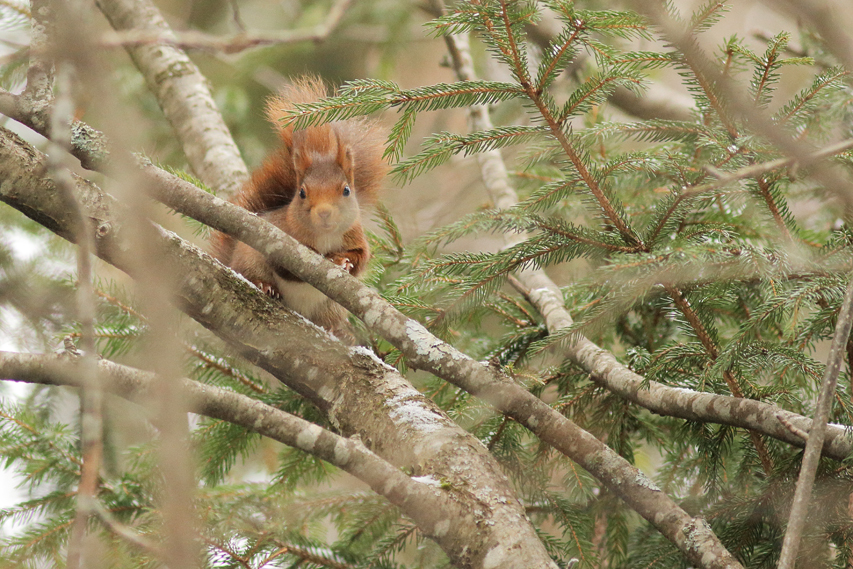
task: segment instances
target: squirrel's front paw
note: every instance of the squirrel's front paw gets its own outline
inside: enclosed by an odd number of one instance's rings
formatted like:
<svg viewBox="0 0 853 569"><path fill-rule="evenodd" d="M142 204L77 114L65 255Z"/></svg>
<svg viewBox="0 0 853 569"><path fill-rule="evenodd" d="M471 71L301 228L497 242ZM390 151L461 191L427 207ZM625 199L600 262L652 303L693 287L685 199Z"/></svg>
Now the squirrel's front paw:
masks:
<svg viewBox="0 0 853 569"><path fill-rule="evenodd" d="M350 273L352 272L355 267L348 257L344 257L337 261L337 264L343 269Z"/></svg>
<svg viewBox="0 0 853 569"><path fill-rule="evenodd" d="M281 296L278 290L273 284L265 282L256 282L255 285L266 295L279 300Z"/></svg>

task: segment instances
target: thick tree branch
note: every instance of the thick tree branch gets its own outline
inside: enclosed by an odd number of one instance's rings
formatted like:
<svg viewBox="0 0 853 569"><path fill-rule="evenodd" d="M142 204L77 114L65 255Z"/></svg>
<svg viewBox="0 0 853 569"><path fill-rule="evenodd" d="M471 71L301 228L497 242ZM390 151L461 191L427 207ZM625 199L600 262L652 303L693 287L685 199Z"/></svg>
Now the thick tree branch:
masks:
<svg viewBox="0 0 853 569"><path fill-rule="evenodd" d="M101 132L80 121L73 121L71 127L71 136L70 153L80 161L82 167L91 170L97 170L103 168L108 161L110 156L106 138ZM45 137L49 137L48 125L51 109L50 105L34 105L31 98L21 95L15 95L4 90L0 89L0 113L19 122Z"/></svg>
<svg viewBox="0 0 853 569"><path fill-rule="evenodd" d="M445 479L468 516L446 516L437 526L420 528L433 538L459 567L481 568L487 559L499 558L509 565L553 569L553 565L500 469L484 447L411 386L394 370L359 348L349 350L327 334L265 296L210 257L158 227L151 227L150 239L160 261L159 271L182 276L177 284L176 301L184 312L231 344L242 356L271 373L318 406L343 434L358 434L371 450L398 465L412 469L414 474ZM68 240L73 240L71 216L50 180L41 177L45 157L7 130L0 131L0 199ZM133 275L134 255L121 207L94 185L78 179L77 194L93 221L98 256ZM194 191L256 221L261 220L190 185ZM435 353L428 344L420 344L429 353ZM281 234L275 236L279 243L288 236Z"/></svg>

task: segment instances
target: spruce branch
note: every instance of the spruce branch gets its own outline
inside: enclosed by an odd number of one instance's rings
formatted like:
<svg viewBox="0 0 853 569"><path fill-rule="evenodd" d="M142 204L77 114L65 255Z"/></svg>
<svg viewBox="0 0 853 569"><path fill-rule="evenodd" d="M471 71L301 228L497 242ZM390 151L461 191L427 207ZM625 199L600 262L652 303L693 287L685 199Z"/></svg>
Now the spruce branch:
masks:
<svg viewBox="0 0 853 569"><path fill-rule="evenodd" d="M609 352L582 336L561 349L565 355L590 373L590 378L609 390L657 414L689 420L722 424L753 430L800 448L805 447L805 440L797 433L807 432L811 424L810 419L761 401L707 393L666 386L638 374L620 362ZM529 282L510 276L510 283L526 296L545 318L548 329L553 333L571 326L573 322L556 287L550 287L547 281L540 279L530 289ZM823 455L843 461L853 450L844 429L836 426L828 426Z"/></svg>
<svg viewBox="0 0 853 569"><path fill-rule="evenodd" d="M719 96L725 99L725 106L743 117L752 130L772 143L791 159L805 161L815 153L815 149L808 143L776 124L768 114L757 108L738 85L733 84L732 79L715 66L698 46L694 37L655 3L642 4L642 9L648 11L669 41L687 57L691 60L693 68L715 84ZM847 202L851 201L851 182L830 168L817 168L810 173L812 177ZM831 25L834 33L838 31L837 26Z"/></svg>
<svg viewBox="0 0 853 569"><path fill-rule="evenodd" d="M695 542L699 550L692 550L683 546L679 532L693 534L698 526L695 521L688 521L679 508L664 495L660 495L661 502L666 502L666 509L678 511L679 523L672 526L661 526L643 503L642 492L612 486L609 478L573 452L568 453L541 429L539 418L531 422L512 410L497 406L506 414L526 426L544 441L548 442L586 468L606 486L612 490L650 522L669 539L687 556L703 567L717 566L736 567L741 566L719 543L709 529L705 535L708 540L703 543ZM511 205L518 201L514 191L507 179L506 170L499 152L495 150L480 160L484 180L494 202ZM467 42L464 37L446 35L445 40L454 63L454 68L461 80L474 80ZM528 283L543 283L552 290L557 288L540 268L536 271L524 271L519 276ZM472 109L472 122L475 129L488 129L492 125L486 109ZM705 558L696 558L697 553L712 550L720 557L710 562ZM430 0L435 12L444 13L444 8L441 0ZM571 321L561 302L553 308L559 310ZM604 445L597 453L604 453L610 450ZM525 238L522 233L517 239Z"/></svg>
<svg viewBox="0 0 853 569"><path fill-rule="evenodd" d="M158 546L143 536L138 534L131 528L120 522L98 502L94 501L92 507L94 513L105 527L111 532L134 546L157 558L163 558L163 553Z"/></svg>
<svg viewBox="0 0 853 569"><path fill-rule="evenodd" d="M853 70L853 41L850 37L848 29L845 25L849 20L849 16L844 12L838 9L841 5L834 5L826 0L781 0L780 4L784 5L786 11L812 25L819 33L826 47L843 65L848 70Z"/></svg>
<svg viewBox="0 0 853 569"><path fill-rule="evenodd" d="M695 112L693 101L686 96L660 83L652 83L642 95L623 87L617 87L610 96L609 102L625 113L646 120L663 119L677 121L691 121ZM527 27L528 39L535 44L546 54L556 45L561 45L562 26L559 20L548 13L542 13L540 21ZM586 58L582 52L578 52L565 71L574 75L584 67ZM559 2L548 5L559 14L563 10ZM573 15L570 11L565 13L562 21L566 22L574 20ZM654 57L660 57L659 53Z"/></svg>
<svg viewBox="0 0 853 569"><path fill-rule="evenodd" d="M849 75L849 72L837 67L833 67L818 75L810 86L797 93L793 100L782 107L772 118L775 123L783 127L790 121L806 113L813 108L813 103L819 99L842 87L841 80Z"/></svg>
<svg viewBox="0 0 853 569"><path fill-rule="evenodd" d="M742 405L748 407L764 407L763 411L764 417L763 423L768 423L772 424L778 437L787 440L793 444L802 445L802 440L798 440L796 436L792 438L790 431L780 422L775 418L773 414L776 410L773 406L768 405L755 401L738 401L731 398L724 398L717 396L710 396L708 403L712 401L715 403L729 402L736 405ZM599 364L594 367L587 367L587 369L599 371L599 374L607 374L615 368L618 370L618 365L613 357L602 350L597 349L598 354L588 354L593 356L604 355L609 356L609 364L603 367ZM571 325L571 320L565 312L562 303L562 299L558 296L553 296L549 308L543 311L546 315L550 316L549 312L552 313L562 313L568 320L568 324ZM642 378L632 374L640 380L634 385L638 393L642 393L646 388L646 384ZM533 289L540 293L545 293L550 288L546 286L539 289ZM849 141L845 141L839 151L849 148ZM771 166L770 171L782 165L777 163ZM694 395L702 397L707 394L694 393L690 395ZM503 192L504 197L506 194L502 188L506 187L502 184L499 191ZM749 178L752 174L753 170L745 172ZM838 440L843 440L842 430L836 433L842 437ZM755 422L749 419L750 426L755 426ZM451 48L451 53L458 52L458 49ZM458 68L465 68L464 63L456 67ZM484 112L478 115L478 117L487 116ZM676 395L676 390L672 390L669 394ZM646 400L650 402L655 398L651 397ZM699 191L706 191L710 188L703 188ZM551 290L553 290L553 284L549 282ZM461 61L461 58L455 57L456 61ZM683 417L684 413L683 408L680 412ZM843 452L835 456L844 456ZM470 79L470 76L466 76L465 79ZM541 280L546 281L547 277ZM706 411L707 407L701 410ZM481 124L477 126L482 128ZM665 391L669 388L663 388ZM693 407L691 411L697 408ZM848 445L842 443L845 447ZM712 412L709 414L717 414ZM788 421L789 425L792 422ZM833 154L831 151L829 155ZM790 159L783 159L783 161ZM545 276L540 272L543 277ZM799 419L803 419L801 416Z"/></svg>
<svg viewBox="0 0 853 569"><path fill-rule="evenodd" d="M678 309L684 316L707 352L712 362L717 360L720 352L717 343L682 292L676 286L666 285L665 289ZM773 469L773 462L765 443L760 434L753 430L749 430L749 435L758 455L765 473L769 475ZM723 377L733 396L737 398L744 397L738 381L730 370L726 369L723 373Z"/></svg>
<svg viewBox="0 0 853 569"><path fill-rule="evenodd" d="M546 102L544 95L529 79L526 61L521 55L514 39L512 26L505 1L500 0L500 13L501 23L497 24L487 17L483 18L483 24L488 34L494 37L498 34L498 25L502 25L509 38L507 48L503 50L512 71L519 81L521 86L547 125L552 135L560 144L564 152L600 206L607 221L613 224L629 245L643 246L636 235L619 213L597 181L591 174L581 156L569 139L560 121Z"/></svg>
<svg viewBox="0 0 853 569"><path fill-rule="evenodd" d="M283 120L283 125L292 125L298 129L333 121L338 121L369 114L386 109L396 108L402 110L406 119L411 120L405 113L415 113L478 104L490 104L515 98L523 94L516 84L502 82L438 84L412 89L403 90L390 81L363 79L344 84L340 87L338 96L330 97L319 101L294 103L293 108L288 110Z"/></svg>
<svg viewBox="0 0 853 569"><path fill-rule="evenodd" d="M829 418L835 394L839 374L845 358L847 345L853 325L853 278L847 287L839 315L828 358L825 374L822 380L812 423L808 431L808 437L792 504L778 565L779 569L792 569L795 565L802 535L808 516L809 507L812 503L811 495Z"/></svg>

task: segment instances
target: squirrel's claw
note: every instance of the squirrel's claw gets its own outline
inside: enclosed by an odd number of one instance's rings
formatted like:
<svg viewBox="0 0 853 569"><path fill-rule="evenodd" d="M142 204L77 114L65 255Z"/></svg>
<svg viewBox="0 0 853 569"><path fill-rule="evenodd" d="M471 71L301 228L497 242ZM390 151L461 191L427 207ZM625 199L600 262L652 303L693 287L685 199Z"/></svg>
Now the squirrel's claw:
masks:
<svg viewBox="0 0 853 569"><path fill-rule="evenodd" d="M279 300L281 296L277 288L273 285L269 283L263 282L259 282L255 285L266 295Z"/></svg>

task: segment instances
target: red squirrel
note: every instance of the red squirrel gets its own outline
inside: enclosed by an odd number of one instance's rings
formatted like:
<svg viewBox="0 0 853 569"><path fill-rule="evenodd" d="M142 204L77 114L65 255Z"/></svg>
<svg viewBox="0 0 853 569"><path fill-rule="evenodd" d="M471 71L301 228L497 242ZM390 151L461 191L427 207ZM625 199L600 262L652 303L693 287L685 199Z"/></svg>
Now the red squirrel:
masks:
<svg viewBox="0 0 853 569"><path fill-rule="evenodd" d="M290 126L282 126L282 119L295 103L312 102L328 96L323 83L316 78L306 76L267 101L266 115L278 131L281 144L266 159L232 201L266 220L357 277L364 272L370 257L369 247L361 225L361 211L374 204L387 167L382 157L384 140L376 123L360 118L297 130ZM212 238L212 253L219 260L241 274L265 293L281 300L289 307L318 325L334 331L346 317L345 309L286 270L274 270L258 251L218 231Z"/></svg>

